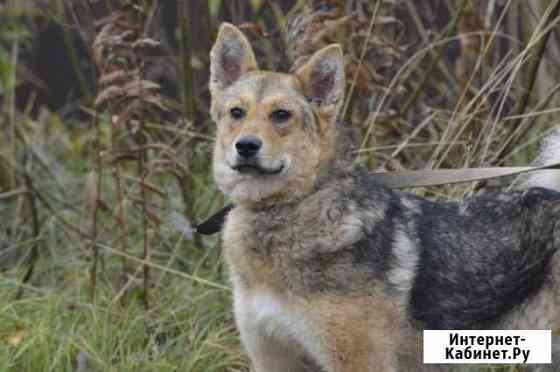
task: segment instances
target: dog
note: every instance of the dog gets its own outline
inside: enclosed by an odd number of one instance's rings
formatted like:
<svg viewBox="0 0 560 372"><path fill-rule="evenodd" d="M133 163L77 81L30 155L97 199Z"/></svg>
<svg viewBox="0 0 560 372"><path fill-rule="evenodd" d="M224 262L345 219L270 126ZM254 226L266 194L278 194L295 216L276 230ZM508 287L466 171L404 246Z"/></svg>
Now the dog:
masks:
<svg viewBox="0 0 560 372"><path fill-rule="evenodd" d="M336 44L321 49L291 74L259 70L254 52L244 34L231 24L223 23L211 52L211 114L218 127L212 164L215 182L236 205L226 217L222 238L232 283L235 318L242 342L256 372L357 372L450 371L453 367L422 364L422 330L427 329L553 329L553 364L533 367L551 371L560 371L560 228L560 193L549 188L532 187L526 190L481 195L454 202L438 202L380 186L374 176L350 164L338 122L344 96L345 78L342 49Z"/></svg>

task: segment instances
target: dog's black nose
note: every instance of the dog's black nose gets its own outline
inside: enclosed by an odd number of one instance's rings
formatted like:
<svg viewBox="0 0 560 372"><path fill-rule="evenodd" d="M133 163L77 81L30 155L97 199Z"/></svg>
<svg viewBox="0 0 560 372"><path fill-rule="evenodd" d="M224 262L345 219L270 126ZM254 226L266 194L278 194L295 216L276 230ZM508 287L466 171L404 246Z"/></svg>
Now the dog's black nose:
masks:
<svg viewBox="0 0 560 372"><path fill-rule="evenodd" d="M262 141L257 137L252 135L248 135L241 138L235 143L235 147L238 153L241 157L248 158L254 157L260 149L262 145Z"/></svg>

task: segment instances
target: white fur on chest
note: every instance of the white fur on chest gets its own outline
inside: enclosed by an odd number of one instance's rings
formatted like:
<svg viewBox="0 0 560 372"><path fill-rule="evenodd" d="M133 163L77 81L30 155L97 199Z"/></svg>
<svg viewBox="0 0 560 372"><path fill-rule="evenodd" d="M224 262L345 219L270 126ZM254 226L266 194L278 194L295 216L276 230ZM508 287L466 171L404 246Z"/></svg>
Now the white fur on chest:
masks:
<svg viewBox="0 0 560 372"><path fill-rule="evenodd" d="M288 304L280 298L269 292L262 290L254 290L236 289L234 292L234 303L236 318L239 327L245 329L249 328L252 332L257 332L262 336L281 339L294 337L292 330L300 326L305 325L306 321L301 315L293 311Z"/></svg>
<svg viewBox="0 0 560 372"><path fill-rule="evenodd" d="M240 331L242 340L248 350L252 348L257 344L266 343L272 345L277 344L285 349L291 349L293 357L304 354L311 355L317 362L321 363L329 357L321 348L320 336L316 332L316 327L312 327L312 321L304 311L294 310L299 308L291 305L284 299L268 291L262 290L247 290L237 287L234 291L234 305L237 325Z"/></svg>

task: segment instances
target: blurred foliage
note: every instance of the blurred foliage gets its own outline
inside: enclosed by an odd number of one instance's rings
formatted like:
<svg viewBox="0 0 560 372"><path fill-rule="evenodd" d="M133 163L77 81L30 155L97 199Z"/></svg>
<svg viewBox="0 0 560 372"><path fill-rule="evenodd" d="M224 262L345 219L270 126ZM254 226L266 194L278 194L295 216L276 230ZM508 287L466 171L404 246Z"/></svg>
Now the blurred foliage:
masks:
<svg viewBox="0 0 560 372"><path fill-rule="evenodd" d="M49 365L51 370L75 370L84 358L101 370L113 363L122 371L137 370L138 355L144 344L151 346L153 358L144 370L166 370L184 351L180 343L188 343L192 371L246 370L228 311L227 277L221 262L218 240L193 237L192 225L221 207L225 201L211 180L212 123L209 116L208 56L218 25L224 20L238 25L249 37L262 68L289 71L327 44L340 43L344 50L348 87L342 122L354 134L354 160L371 168L387 170L525 164L534 156L535 143L558 123L560 50L557 30L559 0L430 0L425 2L385 0L228 0L0 0L0 271L0 307L11 310L0 331L0 369L36 370L37 366ZM455 198L493 186L492 182L419 189L413 192L444 199ZM65 330L68 338L30 337L30 319L50 318L63 308L72 308L70 317L37 327L43 334ZM102 328L115 322L118 332L111 341L117 352L103 344L107 334L94 335L76 325L84 320ZM132 312L140 326L111 318L122 309ZM160 314L173 314L179 307L178 317L188 325L177 330L177 318L158 322ZM216 362L213 357L218 350L230 364ZM33 350L33 360L24 359L25 347ZM4 352L5 339L17 353ZM90 305L92 286L99 294ZM207 328L198 320L207 317L211 325ZM152 310L139 312L139 304Z"/></svg>

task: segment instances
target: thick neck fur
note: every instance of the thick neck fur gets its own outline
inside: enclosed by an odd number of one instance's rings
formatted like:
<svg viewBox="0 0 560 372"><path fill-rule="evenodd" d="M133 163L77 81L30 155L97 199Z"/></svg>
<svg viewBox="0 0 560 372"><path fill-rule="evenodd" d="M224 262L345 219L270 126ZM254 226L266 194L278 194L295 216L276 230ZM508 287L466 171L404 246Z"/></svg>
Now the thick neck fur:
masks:
<svg viewBox="0 0 560 372"><path fill-rule="evenodd" d="M364 239L367 233L367 225L373 226L373 221L379 219L385 211L372 209L366 217L355 201L356 183L356 174L348 172L324 175L314 191L302 198L298 202L278 204L257 210L242 205L238 206L230 213L224 232L224 243L234 282L239 286L257 286L261 283L279 283L278 291L288 290L295 293L310 293L327 290L338 291L371 291L372 278L380 274L384 259L372 260L379 263L379 267L369 267L362 270L354 270L352 266L361 250L355 244ZM379 253L370 249L368 254Z"/></svg>

